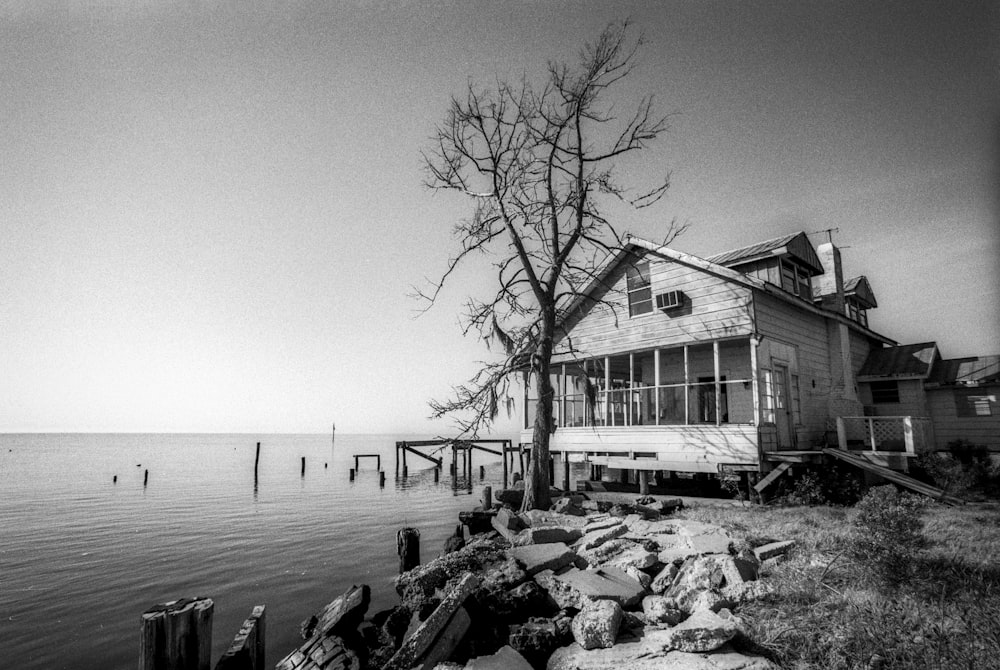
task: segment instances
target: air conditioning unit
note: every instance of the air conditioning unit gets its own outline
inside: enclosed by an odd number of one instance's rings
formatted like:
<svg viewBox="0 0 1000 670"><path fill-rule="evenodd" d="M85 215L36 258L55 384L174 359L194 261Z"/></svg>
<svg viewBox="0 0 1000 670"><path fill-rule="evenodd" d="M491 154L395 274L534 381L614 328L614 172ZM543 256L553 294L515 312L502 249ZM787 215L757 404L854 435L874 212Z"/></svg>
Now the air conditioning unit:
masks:
<svg viewBox="0 0 1000 670"><path fill-rule="evenodd" d="M685 297L682 291L670 291L668 292L655 295L656 307L661 310L666 311L679 308L684 304Z"/></svg>

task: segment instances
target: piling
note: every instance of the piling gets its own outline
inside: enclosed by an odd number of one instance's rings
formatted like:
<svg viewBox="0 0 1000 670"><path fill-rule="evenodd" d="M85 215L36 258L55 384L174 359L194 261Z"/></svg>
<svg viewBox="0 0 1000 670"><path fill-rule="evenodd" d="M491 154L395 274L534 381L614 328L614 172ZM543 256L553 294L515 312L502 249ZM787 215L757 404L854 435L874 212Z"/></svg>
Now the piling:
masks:
<svg viewBox="0 0 1000 670"><path fill-rule="evenodd" d="M385 472L380 470L379 475L379 481L380 487L384 488L385 484Z"/></svg>
<svg viewBox="0 0 1000 670"><path fill-rule="evenodd" d="M117 482L117 475L113 476L113 483L116 484Z"/></svg>
<svg viewBox="0 0 1000 670"><path fill-rule="evenodd" d="M174 601L154 606L142 614L141 621L139 670L210 670L212 624L214 604L210 598L197 597Z"/></svg>
<svg viewBox="0 0 1000 670"><path fill-rule="evenodd" d="M254 469L254 480L256 485L258 479L258 471L260 452L260 442L256 442L256 451Z"/></svg>
<svg viewBox="0 0 1000 670"><path fill-rule="evenodd" d="M351 468L349 471L349 480L353 482L355 478L355 469Z"/></svg>
<svg viewBox="0 0 1000 670"><path fill-rule="evenodd" d="M402 476L405 478L408 477L408 467L404 465L403 468Z"/></svg>
<svg viewBox="0 0 1000 670"><path fill-rule="evenodd" d="M303 476L304 478L305 473L306 463L306 459L305 457L301 457L301 476Z"/></svg>
<svg viewBox="0 0 1000 670"><path fill-rule="evenodd" d="M483 490L483 497L482 501L483 505L483 510L487 511L492 509L492 486L485 486Z"/></svg>
<svg viewBox="0 0 1000 670"><path fill-rule="evenodd" d="M147 468L144 472L144 479L143 486L146 487L148 483L149 472Z"/></svg>
<svg viewBox="0 0 1000 670"><path fill-rule="evenodd" d="M420 564L420 535L419 530L412 528L403 528L397 532L397 552L400 558L399 569L400 575L416 567Z"/></svg>
<svg viewBox="0 0 1000 670"><path fill-rule="evenodd" d="M253 608L250 616L244 622L229 649L224 653L215 666L215 670L263 670L265 666L265 605L258 605Z"/></svg>
<svg viewBox="0 0 1000 670"><path fill-rule="evenodd" d="M434 469L434 483L438 483L439 481L440 472L440 468L436 467Z"/></svg>
<svg viewBox="0 0 1000 670"><path fill-rule="evenodd" d="M479 471L479 476L480 480L484 479L485 477L485 466L481 465Z"/></svg>

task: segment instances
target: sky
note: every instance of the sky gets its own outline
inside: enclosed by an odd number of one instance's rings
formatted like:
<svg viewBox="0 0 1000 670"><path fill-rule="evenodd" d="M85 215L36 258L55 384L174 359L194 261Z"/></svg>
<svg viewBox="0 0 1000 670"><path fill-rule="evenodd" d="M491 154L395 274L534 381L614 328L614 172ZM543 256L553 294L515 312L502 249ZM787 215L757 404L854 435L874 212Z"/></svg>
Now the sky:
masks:
<svg viewBox="0 0 1000 670"><path fill-rule="evenodd" d="M106 0L0 2L0 432L317 432L449 434L451 422L427 420L429 398L445 398L489 353L481 339L462 336L457 317L466 298L491 286L487 263L462 269L433 309L420 316L410 288L441 272L456 247L451 225L469 213L464 202L425 189L420 157L452 97L472 82L540 77L548 60L569 62L611 22L628 18L646 40L623 96L651 94L670 119L670 132L622 175L639 185L669 170L672 186L659 205L614 221L619 228L655 240L673 218L691 225L674 248L705 256L791 232L835 229L847 276L867 275L880 305L869 313L872 329L904 344L936 340L944 358L1000 353L1000 15L991 2L350 2L295 1L278 3Z"/></svg>

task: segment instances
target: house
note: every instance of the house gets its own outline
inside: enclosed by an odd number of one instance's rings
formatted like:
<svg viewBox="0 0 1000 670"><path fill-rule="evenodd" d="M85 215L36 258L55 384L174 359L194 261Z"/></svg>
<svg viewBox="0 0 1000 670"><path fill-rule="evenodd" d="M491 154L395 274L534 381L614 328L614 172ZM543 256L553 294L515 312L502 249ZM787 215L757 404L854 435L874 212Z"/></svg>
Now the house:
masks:
<svg viewBox="0 0 1000 670"><path fill-rule="evenodd" d="M799 232L704 259L630 236L622 249L604 262L590 285L565 308L552 361L555 429L549 449L576 461L625 470L717 473L723 470L746 472L752 481L783 463L806 462L820 456L822 448L835 445L866 450L891 467L905 468L905 456L934 448L929 408L943 403L935 394L965 390L957 373L938 378L940 357L934 344L905 347L869 328L867 312L878 305L867 277L843 278L840 251L830 242L814 247L805 233ZM523 442L530 442L535 402L525 394ZM898 387L898 402L889 410L888 382ZM963 409L985 407L973 393ZM994 371L975 383L1000 383Z"/></svg>

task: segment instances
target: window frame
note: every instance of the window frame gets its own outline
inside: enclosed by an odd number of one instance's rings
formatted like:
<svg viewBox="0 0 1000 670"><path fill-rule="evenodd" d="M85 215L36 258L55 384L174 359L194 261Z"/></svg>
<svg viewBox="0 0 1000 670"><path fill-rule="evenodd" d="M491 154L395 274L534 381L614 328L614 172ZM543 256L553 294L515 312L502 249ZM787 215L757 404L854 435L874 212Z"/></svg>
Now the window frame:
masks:
<svg viewBox="0 0 1000 670"><path fill-rule="evenodd" d="M872 405L900 404L899 384L898 380L869 381L869 388L871 393Z"/></svg>
<svg viewBox="0 0 1000 670"><path fill-rule="evenodd" d="M988 418L994 416L994 410L995 396L985 392L987 390L975 387L955 388L953 394L957 418ZM981 412L979 408L985 408L985 412Z"/></svg>
<svg viewBox="0 0 1000 670"><path fill-rule="evenodd" d="M650 260L642 260L629 265L626 269L626 288L630 318L649 314L654 312L654 298L651 287ZM635 297L645 292L648 297Z"/></svg>

